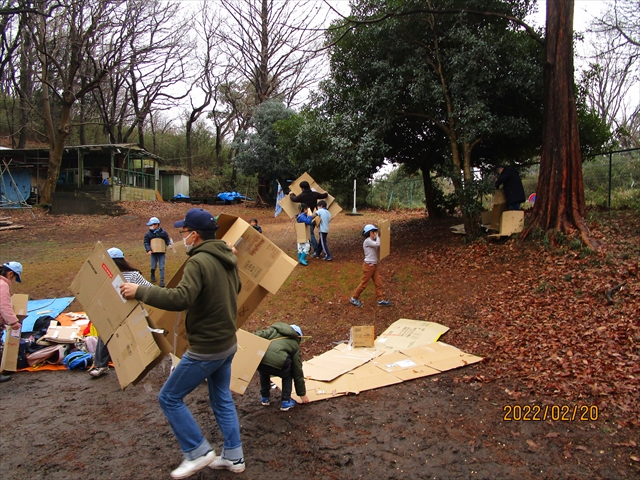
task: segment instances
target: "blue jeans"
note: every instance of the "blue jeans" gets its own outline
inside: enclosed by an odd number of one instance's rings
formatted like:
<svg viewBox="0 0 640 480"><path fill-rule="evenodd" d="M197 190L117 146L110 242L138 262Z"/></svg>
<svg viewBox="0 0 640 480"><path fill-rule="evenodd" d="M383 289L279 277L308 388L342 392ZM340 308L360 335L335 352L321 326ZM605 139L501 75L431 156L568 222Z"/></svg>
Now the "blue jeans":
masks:
<svg viewBox="0 0 640 480"><path fill-rule="evenodd" d="M160 280L164 280L165 263L166 257L166 253L151 253L151 269L156 269L156 266L158 266L160 271Z"/></svg>
<svg viewBox="0 0 640 480"><path fill-rule="evenodd" d="M310 226L310 235L311 247L313 248L314 252L315 255L319 255L318 247L318 243L315 236L315 222L312 222Z"/></svg>
<svg viewBox="0 0 640 480"><path fill-rule="evenodd" d="M521 204L522 203L514 203L512 204L508 204L507 209L508 210L512 211L516 210L520 210Z"/></svg>
<svg viewBox="0 0 640 480"><path fill-rule="evenodd" d="M183 399L206 379L211 407L223 437L223 449L221 455L225 458L231 460L237 460L243 457L239 421L230 389L231 365L234 354L222 360L210 361L199 361L191 359L185 352L176 368L170 375L161 390L158 397L159 403L179 443L185 459L193 460L207 453L212 448L206 438L202 434L199 427Z"/></svg>

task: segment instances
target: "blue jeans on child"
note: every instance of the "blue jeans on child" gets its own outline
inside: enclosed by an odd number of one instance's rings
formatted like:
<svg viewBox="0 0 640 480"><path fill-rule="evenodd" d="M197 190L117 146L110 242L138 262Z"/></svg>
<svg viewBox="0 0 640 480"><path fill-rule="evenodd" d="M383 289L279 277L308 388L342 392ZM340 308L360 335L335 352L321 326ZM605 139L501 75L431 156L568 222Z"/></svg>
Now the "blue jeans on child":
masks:
<svg viewBox="0 0 640 480"><path fill-rule="evenodd" d="M165 262L166 258L166 253L151 253L151 269L155 270L158 266L160 270L160 278L164 281Z"/></svg>
<svg viewBox="0 0 640 480"><path fill-rule="evenodd" d="M202 434L198 425L184 402L184 398L195 389L206 379L208 389L210 404L224 440L221 456L230 460L240 460L243 456L238 417L229 386L230 382L233 354L224 359L213 361L200 361L192 359L185 353L178 365L170 375L161 390L158 397L159 403L179 443L185 459L192 460L204 455L212 448L207 440Z"/></svg>

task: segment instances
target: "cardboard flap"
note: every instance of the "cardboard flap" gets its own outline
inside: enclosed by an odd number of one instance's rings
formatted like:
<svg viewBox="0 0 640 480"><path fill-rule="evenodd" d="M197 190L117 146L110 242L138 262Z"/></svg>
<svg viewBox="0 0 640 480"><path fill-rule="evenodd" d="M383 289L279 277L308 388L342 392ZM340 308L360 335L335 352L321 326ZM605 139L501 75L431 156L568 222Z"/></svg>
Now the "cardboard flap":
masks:
<svg viewBox="0 0 640 480"><path fill-rule="evenodd" d="M426 365L418 358L411 357L404 352L396 352L384 355L372 361L372 364L386 372L391 374L403 381L419 378L440 373L440 371Z"/></svg>
<svg viewBox="0 0 640 480"><path fill-rule="evenodd" d="M22 320L28 316L28 310L29 294L13 294L11 297L11 306L13 311L18 319Z"/></svg>
<svg viewBox="0 0 640 480"><path fill-rule="evenodd" d="M303 363L303 368L306 377L322 381L330 381L345 373L346 373L378 356L382 353L371 349L351 349L348 345L342 344L335 347L331 350L309 360Z"/></svg>
<svg viewBox="0 0 640 480"><path fill-rule="evenodd" d="M75 297L79 300L87 314L105 342L110 338L122 322L140 303L135 300L126 300L120 294L119 287L124 281L118 268L110 257L101 242L98 242L74 279L70 287Z"/></svg>
<svg viewBox="0 0 640 480"><path fill-rule="evenodd" d="M403 349L411 348L416 346L429 344L437 341L441 335L448 331L448 327L432 322L418 320L400 319L391 325L376 339L375 346L386 353Z"/></svg>
<svg viewBox="0 0 640 480"><path fill-rule="evenodd" d="M372 363L368 363L358 367L347 374L347 376L351 376L357 385L357 389L354 393L383 387L403 382L398 377L382 370Z"/></svg>
<svg viewBox="0 0 640 480"><path fill-rule="evenodd" d="M420 362L441 372L475 363L482 361L482 358L466 353L451 345L441 342L431 344L404 350L401 352Z"/></svg>
<svg viewBox="0 0 640 480"><path fill-rule="evenodd" d="M377 225L380 238L379 261L386 257L390 254L390 220L379 220L378 225Z"/></svg>
<svg viewBox="0 0 640 480"><path fill-rule="evenodd" d="M278 293L277 292L297 265L297 262L286 254L283 254L278 256L278 257L272 266L268 274L263 277L260 283L260 285L272 294Z"/></svg>
<svg viewBox="0 0 640 480"><path fill-rule="evenodd" d="M249 384L268 348L270 343L268 340L243 330L237 330L238 349L232 361L230 389L235 393L242 395L244 394Z"/></svg>
<svg viewBox="0 0 640 480"><path fill-rule="evenodd" d="M163 353L150 329L145 310L139 305L124 321L118 328L107 344L117 375L121 388L125 389L129 384L137 384L161 359ZM168 354L170 347L167 342L165 346Z"/></svg>
<svg viewBox="0 0 640 480"><path fill-rule="evenodd" d="M310 240L310 225L302 223L295 222L296 240L297 243L304 243Z"/></svg>

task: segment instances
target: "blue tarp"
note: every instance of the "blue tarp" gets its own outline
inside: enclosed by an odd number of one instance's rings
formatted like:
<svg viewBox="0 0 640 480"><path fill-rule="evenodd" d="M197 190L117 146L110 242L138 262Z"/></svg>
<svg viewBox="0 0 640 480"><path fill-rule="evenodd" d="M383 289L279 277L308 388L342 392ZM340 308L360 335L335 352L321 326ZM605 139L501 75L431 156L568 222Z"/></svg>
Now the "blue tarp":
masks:
<svg viewBox="0 0 640 480"><path fill-rule="evenodd" d="M233 201L238 198L243 199L247 198L243 195L237 192L222 192L217 195L217 196L220 200L227 201Z"/></svg>
<svg viewBox="0 0 640 480"><path fill-rule="evenodd" d="M22 322L22 332L32 332L35 321L41 316L48 315L55 318L67 308L76 297L63 297L61 298L35 300L29 300L27 310L28 315ZM39 312L47 312L45 313L37 313Z"/></svg>
<svg viewBox="0 0 640 480"><path fill-rule="evenodd" d="M173 197L173 199L186 199L191 197L184 195L180 193Z"/></svg>
<svg viewBox="0 0 640 480"><path fill-rule="evenodd" d="M20 203L25 201L30 197L31 189L31 175L28 169L14 168L9 171L4 172L0 178L0 200L4 207L13 206L20 207Z"/></svg>

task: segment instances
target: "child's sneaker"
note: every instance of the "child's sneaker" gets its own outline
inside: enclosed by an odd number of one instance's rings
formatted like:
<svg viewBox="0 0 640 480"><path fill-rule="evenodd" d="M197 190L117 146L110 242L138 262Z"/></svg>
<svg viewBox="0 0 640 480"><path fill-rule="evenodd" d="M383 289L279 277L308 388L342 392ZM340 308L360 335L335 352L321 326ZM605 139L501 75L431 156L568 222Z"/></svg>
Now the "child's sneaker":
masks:
<svg viewBox="0 0 640 480"><path fill-rule="evenodd" d="M381 300L377 302L378 304L378 306L390 306L393 304L389 301L385 300Z"/></svg>
<svg viewBox="0 0 640 480"><path fill-rule="evenodd" d="M357 299L356 299L352 297L350 299L350 303L353 305L358 307L362 307L363 305L363 303Z"/></svg>
<svg viewBox="0 0 640 480"><path fill-rule="evenodd" d="M281 404L280 411L287 411L294 407L295 406L295 402L292 398L291 400L282 401Z"/></svg>
<svg viewBox="0 0 640 480"><path fill-rule="evenodd" d="M268 397L261 397L261 405L265 406L269 406L270 404L270 398Z"/></svg>
<svg viewBox="0 0 640 480"><path fill-rule="evenodd" d="M226 469L234 473L239 473L244 472L245 468L245 463L244 458L237 460L229 460L221 456L217 456L213 462L209 464L209 467L213 469Z"/></svg>

